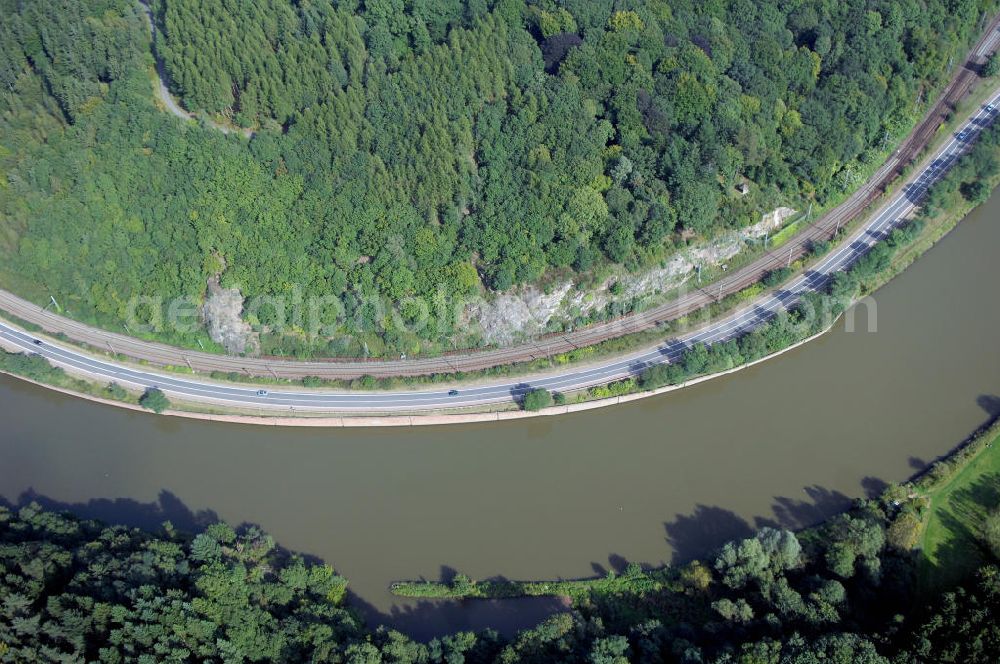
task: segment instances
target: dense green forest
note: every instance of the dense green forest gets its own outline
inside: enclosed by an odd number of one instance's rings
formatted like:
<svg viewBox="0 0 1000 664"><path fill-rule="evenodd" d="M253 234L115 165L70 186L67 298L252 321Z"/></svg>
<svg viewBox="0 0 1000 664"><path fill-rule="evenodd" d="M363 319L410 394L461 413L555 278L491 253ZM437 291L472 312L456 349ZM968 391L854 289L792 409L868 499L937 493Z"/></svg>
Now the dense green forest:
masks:
<svg viewBox="0 0 1000 664"><path fill-rule="evenodd" d="M12 289L41 299L54 294L74 316L117 328L133 314L136 296L203 300L210 277L249 296L326 297L318 318L328 329L316 340L268 306L247 317L256 326L287 324L281 335L263 337L263 351L360 355L430 351L476 342L453 313L459 299L561 276L581 276L615 263L633 270L657 263L686 243L754 222L777 205L822 204L850 189L886 148L909 128L976 34L995 0L708 1L672 0L261 0L152 0L158 36L152 45L144 8L133 0L0 0L0 279ZM251 141L181 120L157 109L153 97L154 47L177 97L190 111L256 130ZM204 332L170 331L160 336L190 343ZM380 298L396 304L401 315L388 315Z"/></svg>
<svg viewBox="0 0 1000 664"><path fill-rule="evenodd" d="M971 542L988 560L979 572L939 594L919 592L916 543L926 505L892 487L880 500L861 500L849 511L801 534L767 527L751 538L725 544L712 559L666 570L643 571L637 565L577 593L572 609L507 639L491 631L457 633L420 644L391 629L366 627L345 600L346 581L325 565L311 563L276 546L271 538L253 526L237 530L219 522L193 538L166 525L160 534L80 520L30 504L15 510L0 507L0 662L332 662L356 664L566 663L613 664L641 663L794 664L991 663L1000 658L1000 572L995 565L1000 542L1000 511L992 510L984 528L968 524L990 541ZM996 497L1000 475L977 475L993 489L985 494Z"/></svg>

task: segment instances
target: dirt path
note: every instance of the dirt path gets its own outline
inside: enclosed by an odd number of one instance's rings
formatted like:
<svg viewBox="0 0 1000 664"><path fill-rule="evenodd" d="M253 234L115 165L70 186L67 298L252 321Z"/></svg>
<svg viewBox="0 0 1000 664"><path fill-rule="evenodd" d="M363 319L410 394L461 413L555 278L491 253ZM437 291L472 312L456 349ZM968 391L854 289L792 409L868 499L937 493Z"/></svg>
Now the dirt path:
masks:
<svg viewBox="0 0 1000 664"><path fill-rule="evenodd" d="M157 80L156 91L158 99L169 112L179 118L187 121L200 119L194 114L188 112L181 107L170 93L168 83L169 77L163 60L158 54L155 46L157 31L152 9L147 0L140 0L149 25L151 36L151 47L156 65ZM202 118L205 124L225 134L238 133L248 138L252 138L254 134L252 130L244 128L229 127L216 122L208 118Z"/></svg>

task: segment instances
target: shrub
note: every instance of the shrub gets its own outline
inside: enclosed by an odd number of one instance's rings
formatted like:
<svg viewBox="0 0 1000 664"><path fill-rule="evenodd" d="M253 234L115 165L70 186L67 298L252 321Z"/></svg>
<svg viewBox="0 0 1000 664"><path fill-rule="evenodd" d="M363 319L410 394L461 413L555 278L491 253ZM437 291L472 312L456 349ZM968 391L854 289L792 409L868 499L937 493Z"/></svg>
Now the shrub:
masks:
<svg viewBox="0 0 1000 664"><path fill-rule="evenodd" d="M984 538L989 549L995 557L1000 558L1000 508L996 508L989 513L985 521L983 530L984 532Z"/></svg>
<svg viewBox="0 0 1000 664"><path fill-rule="evenodd" d="M995 51L983 66L982 73L983 77L992 77L1000 73L1000 59Z"/></svg>
<svg viewBox="0 0 1000 664"><path fill-rule="evenodd" d="M662 363L647 367L639 376L639 384L642 389L647 390L654 390L672 383L671 376L671 368L675 365Z"/></svg>
<svg viewBox="0 0 1000 664"><path fill-rule="evenodd" d="M523 408L527 411L538 411L552 405L553 401L552 395L546 390L542 388L530 389L524 396L523 401Z"/></svg>
<svg viewBox="0 0 1000 664"><path fill-rule="evenodd" d="M140 406L159 414L171 406L170 402L164 393L157 388L153 387L148 389L139 400Z"/></svg>
<svg viewBox="0 0 1000 664"><path fill-rule="evenodd" d="M603 385L596 386L587 391L592 398L601 399L622 396L634 392L637 386L636 380L632 378L628 378Z"/></svg>
<svg viewBox="0 0 1000 664"><path fill-rule="evenodd" d="M113 381L104 389L108 397L114 400L123 401L127 399L128 395L125 389Z"/></svg>
<svg viewBox="0 0 1000 664"><path fill-rule="evenodd" d="M978 205L984 203L989 197L991 193L991 189L987 183L981 180L975 180L975 181L963 183L960 187L960 193L968 202Z"/></svg>
<svg viewBox="0 0 1000 664"><path fill-rule="evenodd" d="M915 548L919 542L922 526L922 522L918 514L913 510L908 510L901 513L888 527L886 533L886 539L888 544L895 549L902 551L909 551Z"/></svg>
<svg viewBox="0 0 1000 664"><path fill-rule="evenodd" d="M793 272L792 268L784 267L767 272L763 277L762 281L766 287L771 288L775 287L786 281L790 277Z"/></svg>
<svg viewBox="0 0 1000 664"><path fill-rule="evenodd" d="M65 378L66 374L62 368L53 366L43 357L37 354L11 353L0 351L0 369L33 380L41 382L55 382Z"/></svg>
<svg viewBox="0 0 1000 664"><path fill-rule="evenodd" d="M825 255L831 248L831 242L826 240L814 240L810 242L809 249L810 253L815 256Z"/></svg>

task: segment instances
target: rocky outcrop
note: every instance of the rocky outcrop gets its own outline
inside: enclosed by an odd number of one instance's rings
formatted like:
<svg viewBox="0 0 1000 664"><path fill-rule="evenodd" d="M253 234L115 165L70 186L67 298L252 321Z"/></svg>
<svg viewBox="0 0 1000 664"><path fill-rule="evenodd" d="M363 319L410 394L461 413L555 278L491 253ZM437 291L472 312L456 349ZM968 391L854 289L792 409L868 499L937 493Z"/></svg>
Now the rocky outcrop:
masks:
<svg viewBox="0 0 1000 664"><path fill-rule="evenodd" d="M250 325L241 318L244 306L244 298L238 288L222 288L217 278L208 281L208 296L202 308L202 316L212 340L222 345L228 353L236 355L255 354L259 348L258 340Z"/></svg>

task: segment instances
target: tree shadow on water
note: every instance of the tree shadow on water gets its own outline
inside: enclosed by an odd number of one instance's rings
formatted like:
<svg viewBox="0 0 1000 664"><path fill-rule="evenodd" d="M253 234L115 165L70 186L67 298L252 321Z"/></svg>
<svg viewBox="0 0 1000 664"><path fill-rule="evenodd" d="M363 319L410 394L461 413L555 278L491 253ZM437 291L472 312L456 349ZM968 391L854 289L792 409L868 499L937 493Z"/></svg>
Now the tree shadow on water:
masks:
<svg viewBox="0 0 1000 664"><path fill-rule="evenodd" d="M803 488L807 497L805 500L791 497L776 497L772 506L774 521L769 523L762 519L757 520L758 528L766 525L794 530L808 527L817 524L832 515L844 511L851 505L852 499L841 492L814 485ZM871 477L862 482L862 487L866 489L865 482L882 482Z"/></svg>
<svg viewBox="0 0 1000 664"><path fill-rule="evenodd" d="M591 568L597 577L606 577L610 571L616 574L621 574L625 572L630 563L624 556L617 554L612 554L608 556L607 565L596 562L591 562ZM650 565L640 564L641 567L646 568L652 567Z"/></svg>
<svg viewBox="0 0 1000 664"><path fill-rule="evenodd" d="M60 501L41 494L30 488L20 494L13 504L0 496L0 503L14 510L34 502L51 511L67 511L81 518L98 520L110 525L121 525L138 528L151 532L162 532L162 525L168 521L179 531L198 534L208 526L221 520L217 513L211 510L192 511L181 499L168 490L161 490L155 502L145 503L129 498L98 498L76 503Z"/></svg>
<svg viewBox="0 0 1000 664"><path fill-rule="evenodd" d="M480 631L491 628L510 638L519 631L536 625L551 615L566 611L571 607L567 597L544 596L491 599L472 598L462 599L449 599L395 598L389 610L382 610L348 589L348 601L363 617L371 628L382 625L400 631L421 642L462 631ZM442 565L436 582L452 583L458 573L454 567ZM506 582L511 580L503 576L492 576L481 581ZM427 577L418 577L416 581L427 581Z"/></svg>
<svg viewBox="0 0 1000 664"><path fill-rule="evenodd" d="M979 426L962 441L943 454L931 460L927 461L917 457L910 457L908 461L911 468L916 471L915 477L920 475L930 470L936 462L947 459L969 443L985 433L1000 417L1000 396L989 394L981 394L976 399L977 405L986 413L987 417Z"/></svg>
<svg viewBox="0 0 1000 664"><path fill-rule="evenodd" d="M455 600L399 599L387 610L381 610L349 590L347 594L349 604L357 610L371 629L381 625L397 630L420 642L462 631L478 631L493 629L506 636L513 636L517 631L535 626L550 616L570 609L566 598L556 597L532 597L492 600L477 599Z"/></svg>
<svg viewBox="0 0 1000 664"><path fill-rule="evenodd" d="M862 479L861 484L867 498L871 499L875 499L882 495L890 486L888 483L880 478L869 476Z"/></svg>
<svg viewBox="0 0 1000 664"><path fill-rule="evenodd" d="M667 544L672 548L671 565L684 564L695 559L711 555L727 542L751 537L760 529L766 527L797 530L813 526L851 506L852 499L841 492L814 485L803 488L807 498L775 497L771 507L771 514L754 517L752 522L725 508L698 504L690 515L677 515L673 521L664 523ZM878 495L887 485L884 481L873 477L867 477L860 483L867 495Z"/></svg>
<svg viewBox="0 0 1000 664"><path fill-rule="evenodd" d="M677 515L673 521L664 524L667 542L673 551L671 564L683 564L717 549L730 540L750 537L754 531L750 524L734 512L723 508L698 504L690 515Z"/></svg>
<svg viewBox="0 0 1000 664"><path fill-rule="evenodd" d="M418 640L426 640L464 630L482 630L490 628L509 636L521 629L533 626L550 616L568 609L565 599L558 597L538 597L497 600L421 600L409 601L402 598L387 611L382 611L353 592L347 591L348 604L357 611L372 629L382 625L396 629ZM162 536L164 523L169 521L178 532L193 536L222 519L213 510L193 510L169 490L161 490L155 501L145 503L129 498L100 498L76 503L58 500L29 489L10 501L0 494L0 505L13 510L35 503L50 511L68 512L80 518L96 520L110 526L133 527ZM326 561L314 555L290 551L277 544L273 553L283 561L295 555L312 564L330 564L336 568L336 560ZM458 573L453 567L441 566L441 581L451 582ZM242 530L254 527L263 530L258 524L244 522L233 527Z"/></svg>
<svg viewBox="0 0 1000 664"><path fill-rule="evenodd" d="M1000 417L1000 396L994 395L980 395L977 399L977 404L986 412L990 419L995 419Z"/></svg>

